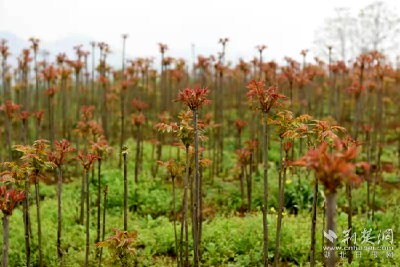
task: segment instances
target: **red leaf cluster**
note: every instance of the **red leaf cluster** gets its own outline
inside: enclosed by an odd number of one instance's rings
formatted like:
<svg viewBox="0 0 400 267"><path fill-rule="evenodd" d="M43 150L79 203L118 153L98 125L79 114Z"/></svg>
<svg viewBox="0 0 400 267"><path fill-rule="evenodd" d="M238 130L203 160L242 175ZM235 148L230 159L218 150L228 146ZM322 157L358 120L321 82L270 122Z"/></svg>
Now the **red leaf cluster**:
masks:
<svg viewBox="0 0 400 267"><path fill-rule="evenodd" d="M160 52L162 54L166 53L164 52L168 50L168 46L166 44L158 43Z"/></svg>
<svg viewBox="0 0 400 267"><path fill-rule="evenodd" d="M248 86L247 87L249 90L247 94L245 96L253 101L259 101L261 106L261 109L265 112L269 112L273 106L278 106L282 104L278 102L279 100L280 99L286 99L287 97L278 93L278 91L277 87L273 86L271 86L267 91L265 88L264 80L260 80L260 82L255 81L257 80L252 80Z"/></svg>
<svg viewBox="0 0 400 267"><path fill-rule="evenodd" d="M18 117L25 123L27 120L31 115L32 114L27 111L22 111L22 112L18 114Z"/></svg>
<svg viewBox="0 0 400 267"><path fill-rule="evenodd" d="M210 91L209 89L205 88L201 89L201 88L197 86L194 88L187 88L184 90L179 92L178 96L179 98L175 100L172 101L175 102L184 102L182 103L188 107L188 108L192 110L202 108L204 104L205 105L210 105L212 101L207 99L207 96Z"/></svg>
<svg viewBox="0 0 400 267"><path fill-rule="evenodd" d="M6 104L4 104L0 106L0 110L2 110L6 112L8 117L11 118L12 118L15 113L21 108L22 108L22 105L15 104L11 101L7 101Z"/></svg>
<svg viewBox="0 0 400 267"><path fill-rule="evenodd" d="M25 191L19 191L18 193L17 189L13 188L8 190L7 189L5 185L1 186L0 187L0 208L5 215L11 215L16 203L25 198Z"/></svg>
<svg viewBox="0 0 400 267"><path fill-rule="evenodd" d="M53 97L57 91L54 87L50 87L46 89L43 93L44 95L48 95L49 97Z"/></svg>
<svg viewBox="0 0 400 267"><path fill-rule="evenodd" d="M109 144L107 140L106 141L105 136L101 135L97 140L97 142L91 142L91 149L98 157L103 158L104 154L106 154L112 151L113 149L113 147L109 146Z"/></svg>
<svg viewBox="0 0 400 267"><path fill-rule="evenodd" d="M238 131L240 133L247 124L248 126L248 122L243 120L236 120L235 124Z"/></svg>
<svg viewBox="0 0 400 267"><path fill-rule="evenodd" d="M94 161L98 159L100 159L101 158L91 153L89 153L85 155L83 150L81 150L77 156L77 157L71 159L78 161L79 162L80 162L83 167L86 171L90 170L93 166Z"/></svg>
<svg viewBox="0 0 400 267"><path fill-rule="evenodd" d="M55 141L55 151L52 151L48 153L48 160L52 162L59 167L61 167L64 163L65 162L69 160L67 157L68 154L73 152L77 150L76 149L70 147L70 142L64 139L60 141Z"/></svg>
<svg viewBox="0 0 400 267"><path fill-rule="evenodd" d="M138 100L137 98L134 98L131 103L136 109L140 112L149 107L149 106L146 102Z"/></svg>
<svg viewBox="0 0 400 267"><path fill-rule="evenodd" d="M43 78L46 82L51 82L58 78L58 74L59 74L57 69L53 66L49 66L41 71Z"/></svg>
<svg viewBox="0 0 400 267"><path fill-rule="evenodd" d="M314 170L317 179L321 181L327 191L334 192L344 184L349 182L356 183L360 183L360 177L356 175L356 166L360 166L368 169L369 165L363 162L355 164L351 162L357 155L357 146L353 145L349 149L345 150L340 139L336 137L335 142L335 149L337 149L330 154L328 150L329 144L324 141L318 148L308 151L305 156L292 163L294 165L306 166L309 170Z"/></svg>
<svg viewBox="0 0 400 267"><path fill-rule="evenodd" d="M131 120L132 118L132 123L136 126L144 125L145 124L145 120L146 118L143 114L141 111L139 115L132 114Z"/></svg>

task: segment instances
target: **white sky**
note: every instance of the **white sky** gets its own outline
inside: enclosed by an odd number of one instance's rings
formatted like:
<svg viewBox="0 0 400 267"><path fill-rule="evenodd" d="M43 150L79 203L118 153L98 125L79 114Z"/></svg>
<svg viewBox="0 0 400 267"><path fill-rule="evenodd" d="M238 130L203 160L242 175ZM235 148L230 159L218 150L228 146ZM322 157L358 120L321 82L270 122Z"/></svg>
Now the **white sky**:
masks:
<svg viewBox="0 0 400 267"><path fill-rule="evenodd" d="M255 46L259 44L269 45L264 55L266 60L274 59L280 61L285 55L300 59L299 53L301 49L312 47L315 29L322 24L325 18L334 14L333 9L337 7L349 7L355 12L372 1L358 0L338 0L334 1L318 0L293 0L289 1L249 0L200 0L196 1L186 0L109 0L0 0L0 31L11 32L24 39L34 36L48 42L76 35L78 45L80 36L90 37L97 41L103 41L120 50L121 44L121 33L128 33L127 54L133 56L158 56L157 42L167 43L170 49L167 55L191 57L191 43L196 44L196 54L208 55L220 51L219 38L228 36L231 40L227 48L227 59L241 56L250 60L256 53ZM400 5L397 0L385 1L393 6Z"/></svg>

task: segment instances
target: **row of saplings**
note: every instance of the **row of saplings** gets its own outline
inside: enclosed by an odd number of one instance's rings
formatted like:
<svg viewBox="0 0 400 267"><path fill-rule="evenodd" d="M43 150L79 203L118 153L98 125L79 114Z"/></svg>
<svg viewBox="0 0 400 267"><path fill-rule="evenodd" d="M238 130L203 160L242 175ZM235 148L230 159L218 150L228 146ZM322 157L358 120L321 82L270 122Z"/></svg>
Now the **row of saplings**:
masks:
<svg viewBox="0 0 400 267"><path fill-rule="evenodd" d="M274 266L277 266L279 255L279 242L282 217L284 189L287 166L292 165L302 165L315 171L316 188L319 180L325 187L327 204L327 229L335 231L335 212L337 189L344 184L357 184L360 180L355 171L358 165L368 170L368 163L355 163L358 142L348 138L340 141L334 132L346 130L338 126L331 126L325 121L311 121L314 123L306 124L312 118L306 114L295 118L290 111L280 111L270 116L273 107L280 105L279 100L287 97L278 94L276 86L265 89L263 80L259 82L252 80L248 87L249 91L246 96L252 101L259 103L263 118L264 200L263 213L264 266L268 266L268 228L266 219L268 208L268 124L275 124L279 138L280 136L281 152L279 171L279 203L276 246ZM2 266L7 266L9 242L9 219L17 203L23 200L23 215L25 231L27 266L30 266L30 237L29 192L31 183L35 183L38 229L39 266L43 266L43 257L41 245L41 231L39 187L39 180L44 178L43 173L51 167L58 172L58 215L57 248L61 266L64 266L64 256L61 244L61 232L62 218L61 205L63 170L65 163L72 159L79 161L83 167L85 176L82 185L82 190L86 189L86 242L85 267L89 262L89 214L89 173L97 159L98 163L98 174L99 184L97 200L98 208L98 242L100 238L100 186L101 160L111 149L104 137L99 137L96 142L92 142L89 153L85 142L85 147L74 159L68 156L77 149L71 148L68 140L56 141L49 152L48 140L38 140L31 146L14 146L15 150L22 152L21 164L11 163L3 163L9 170L2 173L0 190L1 194L0 207L3 212L3 239ZM193 266L200 266L200 247L202 232L202 178L199 169L210 164L210 160L202 158L202 143L206 138L202 135L204 126L198 117L198 110L212 102L206 98L210 90L197 87L193 89L188 88L179 93L179 98L174 102L183 102L190 110L180 114L180 123L158 123L153 128L165 132L171 132L181 141L186 153L185 167L172 160L161 164L165 166L173 182L173 202L175 245L178 266L189 266L189 254L188 189L193 193L192 214ZM104 201L102 242L97 243L100 266L102 261L102 247L108 247L114 260L119 262L124 266L128 266L133 252L132 248L136 235L127 231L127 198L128 194L127 179L127 157L128 151L125 146L121 153L124 159L124 230L114 229L114 235L105 240L105 220L107 185L104 190ZM251 196L251 173L252 157L255 147L254 140L250 140L243 149L239 142L239 148L236 152L238 156L238 167L243 188L243 177L247 176L248 192ZM175 178L185 170L183 213L179 241L177 232L175 206ZM293 147L291 142L284 142L284 137L304 139L309 149L305 156L293 162L289 160L288 154ZM326 264L330 267L335 266L335 255L331 255ZM316 214L316 199L314 195L313 218ZM188 181L191 173L195 173L193 183ZM237 122L239 133L244 123ZM314 232L315 239L315 217L312 221ZM311 257L315 251L315 241Z"/></svg>

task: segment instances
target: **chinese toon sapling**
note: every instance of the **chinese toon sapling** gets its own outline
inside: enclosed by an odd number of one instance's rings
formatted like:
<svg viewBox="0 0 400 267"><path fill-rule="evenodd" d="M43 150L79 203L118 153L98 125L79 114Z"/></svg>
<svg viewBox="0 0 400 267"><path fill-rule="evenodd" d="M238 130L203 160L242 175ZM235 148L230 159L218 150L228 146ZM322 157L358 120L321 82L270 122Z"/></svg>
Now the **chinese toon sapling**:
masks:
<svg viewBox="0 0 400 267"><path fill-rule="evenodd" d="M283 156L284 144L284 138L287 131L293 130L302 125L302 123L306 122L312 117L306 114L298 117L294 117L293 113L287 110L276 113L275 118L271 118L268 123L272 124L276 126L276 133L280 140L280 157L278 173L278 185L279 183L278 192L278 211L276 241L274 261L274 266L277 266L279 257L279 246L281 225L284 199L282 195L284 191L285 183L282 183ZM290 144L290 150L292 147Z"/></svg>
<svg viewBox="0 0 400 267"><path fill-rule="evenodd" d="M265 45L257 45L256 48L258 51L260 55L259 60L259 79L262 79L262 75L263 59L262 54L265 49L267 49L267 46Z"/></svg>
<svg viewBox="0 0 400 267"><path fill-rule="evenodd" d="M98 188L96 204L97 206L97 233L96 242L100 242L100 220L101 212L100 208L101 198L101 164L102 162L105 158L113 149L105 138L105 136L101 135L103 136L98 137L96 141L96 142L91 141L91 150L98 158L98 165L97 163L98 169Z"/></svg>
<svg viewBox="0 0 400 267"><path fill-rule="evenodd" d="M119 83L120 89L121 118L121 130L120 135L121 133L120 139L120 143L121 155L119 158L119 168L121 167L122 161L122 147L124 146L125 138L125 113L126 107L125 109L126 103L125 105L126 93L128 88L134 84L131 81L127 80L126 81L122 81Z"/></svg>
<svg viewBox="0 0 400 267"><path fill-rule="evenodd" d="M376 193L377 181L380 174L381 176L382 169L381 158L383 149L383 145L378 143L377 144L378 150L377 169L375 170L375 174L373 183L373 187L372 206L372 221L374 221L375 217L375 210L376 206L375 201Z"/></svg>
<svg viewBox="0 0 400 267"><path fill-rule="evenodd" d="M183 266L188 266L189 262L188 237L189 239L188 230L188 190L189 186L190 164L190 151L191 146L194 142L194 128L189 124L192 119L193 113L189 110L189 111L180 113L179 117L181 120L180 124L174 123L167 124L165 123L159 123L154 125L154 129L164 132L171 132L178 138L179 138L185 148L186 155L185 176L184 187L183 210L181 229L180 250L180 259ZM185 257L185 263L183 260L183 248L184 232L185 234L185 242L186 246ZM199 138L204 138L201 130L200 132ZM193 224L193 228L195 227Z"/></svg>
<svg viewBox="0 0 400 267"><path fill-rule="evenodd" d="M191 110L193 114L194 135L195 171L195 195L193 211L194 217L194 234L194 265L195 267L199 266L199 256L200 258L199 249L200 244L199 239L199 224L198 218L200 201L201 196L200 195L200 188L201 186L199 176L199 148L198 143L199 143L198 120L198 109L200 109L205 105L210 105L211 101L207 99L207 95L209 94L210 90L206 88L194 87L196 88L188 88L178 93L178 99L174 100L174 102L181 102Z"/></svg>
<svg viewBox="0 0 400 267"><path fill-rule="evenodd" d="M12 159L12 137L11 139L12 133L12 121L14 117L18 110L22 108L22 105L19 105L15 104L11 101L7 101L6 103L0 106L0 110L5 111L6 115L7 127L7 143L9 150L9 160L11 163Z"/></svg>
<svg viewBox="0 0 400 267"><path fill-rule="evenodd" d="M73 158L75 160L81 163L81 164L84 169L85 174L86 178L86 245L85 262L85 266L87 267L89 263L89 229L90 221L89 223L90 215L90 208L89 189L90 191L89 184L89 172L92 167L93 167L95 160L99 159L99 157L91 153L86 154L85 155L83 150L81 150L77 157Z"/></svg>
<svg viewBox="0 0 400 267"><path fill-rule="evenodd" d="M25 198L23 202L23 217L25 241L26 266L30 267L31 246L30 248L31 227L29 209L29 200L28 196L29 188L29 178L28 169L29 165L25 162L20 166L13 162L5 162L2 164L0 164L0 167L7 167L10 169L1 173L0 174L1 177L0 182L4 183L8 189L15 186L18 189L24 188L25 194Z"/></svg>
<svg viewBox="0 0 400 267"><path fill-rule="evenodd" d="M248 123L247 121L240 120L236 120L235 124L237 129L238 137L238 142L237 149L241 149L241 134L245 126L249 124Z"/></svg>
<svg viewBox="0 0 400 267"><path fill-rule="evenodd" d="M43 265L42 237L41 226L41 212L40 205L39 182L40 179L44 180L47 178L43 174L45 170L55 167L54 163L46 160L47 151L46 151L49 147L47 140L36 140L32 146L24 146L18 145L14 146L15 150L23 153L21 160L27 164L27 173L29 173L29 178L34 181L35 185L36 197L37 212L38 230L38 239L39 261L39 266L42 267ZM29 198L29 181L27 176L25 183L25 189L27 193L27 198ZM29 216L29 210L26 215Z"/></svg>
<svg viewBox="0 0 400 267"><path fill-rule="evenodd" d="M305 156L293 162L293 165L298 165L307 167L309 169L314 171L316 177L324 186L327 204L327 230L335 232L336 228L335 218L336 214L336 202L338 189L349 182L358 183L362 180L360 178L356 173L356 167L362 167L367 170L369 166L366 162L353 163L353 161L357 155L357 146L354 144L347 150L343 148L342 143L339 138L335 138L334 150L331 152L328 151L330 145L326 142L322 142L317 148L309 150ZM335 267L336 257L334 251L327 260L327 267ZM336 245L332 242L328 242L328 246L332 248Z"/></svg>
<svg viewBox="0 0 400 267"><path fill-rule="evenodd" d="M176 200L175 191L175 182L176 178L180 176L183 172L185 168L184 166L180 166L179 162L175 162L175 161L176 160L172 159L168 161L164 163L165 162L158 161L159 164L164 166L167 169L168 173L172 180L173 190L172 194L173 208L174 227L175 241L175 252L178 257L179 254L178 251L179 248L178 245L178 241L176 225L177 218L176 217L176 203L175 198ZM177 256L177 263L178 267L182 265Z"/></svg>
<svg viewBox="0 0 400 267"><path fill-rule="evenodd" d="M35 103L34 110L38 110L39 106L39 83L38 70L37 57L37 53L39 49L39 46L40 40L37 38L32 37L28 40L32 43L31 48L33 51L34 55L33 59L34 63L35 79Z"/></svg>
<svg viewBox="0 0 400 267"><path fill-rule="evenodd" d="M161 54L161 72L160 91L160 96L159 111L161 112L165 111L166 107L166 103L165 101L166 97L165 88L165 74L166 76L164 69L164 59L165 53L168 49L168 47L166 44L158 43L159 46L159 50Z"/></svg>
<svg viewBox="0 0 400 267"><path fill-rule="evenodd" d="M24 107L28 110L30 110L29 105L29 98L28 100L29 94L28 95L29 85L29 72L30 68L29 67L29 63L33 60L30 56L30 50L28 49L24 49L23 48L21 56L17 58L18 62L18 69L20 73L20 81L21 89L23 89L22 94L23 92L23 98L22 102Z"/></svg>
<svg viewBox="0 0 400 267"><path fill-rule="evenodd" d="M261 109L263 116L263 132L264 172L263 178L264 182L264 194L263 217L263 229L264 233L263 238L264 245L263 249L264 253L264 266L267 267L268 265L268 227L267 222L268 200L268 151L267 147L268 141L268 129L267 120L268 114L273 107L281 105L278 101L281 99L286 99L287 97L278 93L278 88L272 85L269 89L265 89L265 85L263 79L258 82L256 80L252 80L248 86L249 91L245 96L254 102L259 102L260 106L259 109Z"/></svg>
<svg viewBox="0 0 400 267"><path fill-rule="evenodd" d="M34 111L33 115L36 119L36 140L40 140L41 132L42 122L44 118L44 112L42 109L40 112L36 111Z"/></svg>
<svg viewBox="0 0 400 267"><path fill-rule="evenodd" d="M59 69L60 77L60 82L61 98L62 119L62 137L65 138L69 137L70 132L68 131L71 130L67 127L68 122L67 115L68 117L67 105L69 98L67 98L68 93L67 90L68 81L73 71L72 69L63 65L61 65ZM58 61L62 61L61 62L65 61L64 59L60 59L60 54L58 57Z"/></svg>
<svg viewBox="0 0 400 267"><path fill-rule="evenodd" d="M127 146L123 146L122 149L122 154L124 165L123 171L124 175L124 218L124 231L127 231L128 219L128 210L127 206L128 198L128 192L127 167L127 156L129 152L129 150Z"/></svg>
<svg viewBox="0 0 400 267"><path fill-rule="evenodd" d="M139 115L133 114L132 115L132 124L137 127L136 138L136 147L135 168L135 184L137 185L139 182L139 177L138 179L139 171L140 158L141 138L141 129L142 127L145 123L146 118L142 113L144 109L148 108L148 104L135 98L132 100L132 104L139 113Z"/></svg>
<svg viewBox="0 0 400 267"><path fill-rule="evenodd" d="M59 75L59 72L57 68L51 65L50 66L41 70L41 74L43 78L43 80L45 84L46 89L43 93L43 94L48 96L48 109L49 115L48 113L49 129L50 129L49 134L49 138L51 142L50 144L52 149L53 149L54 137L55 133L54 132L54 122L52 105L53 103L53 98L55 94L58 90L55 86L55 82Z"/></svg>
<svg viewBox="0 0 400 267"><path fill-rule="evenodd" d="M246 178L247 187L248 207L248 212L252 212L252 183L253 163L253 158L258 147L258 141L257 141L253 138L244 142L245 146L245 149L248 151L249 155L249 161L248 163L249 167L249 171L247 175L247 168L248 167L244 166L244 171Z"/></svg>
<svg viewBox="0 0 400 267"><path fill-rule="evenodd" d="M64 266L63 257L63 253L61 245L61 241L62 237L61 233L62 229L62 184L63 174L62 169L65 163L69 161L68 155L77 149L70 147L70 142L64 139L63 140L55 142L55 150L48 153L48 159L56 165L58 169L58 213L57 244L57 250L60 261L60 266Z"/></svg>
<svg viewBox="0 0 400 267"><path fill-rule="evenodd" d="M2 84L4 97L6 101L10 101L11 99L11 92L9 88L11 84L10 85L10 80L6 77L10 77L8 71L7 59L11 54L9 51L9 47L7 44L8 41L4 39L0 39L0 53L2 57Z"/></svg>
<svg viewBox="0 0 400 267"><path fill-rule="evenodd" d="M244 200L245 196L244 185L244 171L249 161L249 158L250 154L248 150L244 148L242 148L235 151L236 156L237 160L236 167L240 182L241 200L242 200L241 207L241 212L245 211L244 210Z"/></svg>
<svg viewBox="0 0 400 267"><path fill-rule="evenodd" d="M103 216L102 233L102 240L104 243L105 237L106 219L106 212L107 200L108 186L106 183L103 193L104 193L104 197L103 201L104 201L103 212ZM103 248L100 248L99 265L99 267L101 267L102 261L102 256Z"/></svg>
<svg viewBox="0 0 400 267"><path fill-rule="evenodd" d="M53 149L53 143L55 140L55 130L54 123L53 106L53 102L54 96L57 92L56 88L50 87L43 92L43 94L48 96L48 105L49 123L49 129L50 139L49 137L51 144L51 149Z"/></svg>
<svg viewBox="0 0 400 267"><path fill-rule="evenodd" d="M99 242L95 245L99 248L107 248L111 254L112 264L116 264L120 263L124 267L132 266L134 265L132 257L135 252L132 247L134 245L137 238L137 234L130 232L124 231L117 228L113 229L114 235L109 237L106 241Z"/></svg>
<svg viewBox="0 0 400 267"><path fill-rule="evenodd" d="M76 128L72 131L77 134L77 148L79 151L79 139L80 137L84 139L84 148L82 152L87 153L88 136L90 135L92 128L92 126L95 126L92 122L91 120L93 116L94 107L92 106L82 106L79 112L81 116L81 120L77 122ZM81 184L81 194L80 211L79 222L82 226L84 222L84 202L85 196L84 198L85 190L85 174L82 175Z"/></svg>
<svg viewBox="0 0 400 267"><path fill-rule="evenodd" d="M290 141L283 143L283 149L285 152L285 158L283 164L282 162L281 173L282 179L281 184L281 188L279 196L278 218L277 225L276 242L274 260L274 266L278 266L279 253L280 239L282 221L284 206L284 195L286 179L286 171L288 167L289 167L291 163L289 159L289 151L291 150L292 144Z"/></svg>
<svg viewBox="0 0 400 267"><path fill-rule="evenodd" d="M22 123L23 131L23 144L25 145L27 144L27 140L28 124L28 119L31 115L32 114L27 111L22 111L22 112L18 114L18 116Z"/></svg>
<svg viewBox="0 0 400 267"><path fill-rule="evenodd" d="M0 185L0 208L3 214L2 222L3 228L3 236L2 253L1 266L6 267L8 266L9 237L10 236L9 227L10 217L17 203L25 198L25 191L16 189L17 188L7 189L7 185Z"/></svg>
<svg viewBox="0 0 400 267"><path fill-rule="evenodd" d="M340 126L332 126L326 121L312 120L311 123L307 124L306 123L302 124L296 129L291 129L284 133L283 136L293 139L300 138L306 139L308 149L314 149L321 143L325 142L332 146L334 144L333 141L339 137L335 134L339 132L344 132L347 130ZM311 230L311 238L310 261L310 265L313 266L315 265L315 256L316 232L317 212L318 194L318 190L319 180L315 176L314 184L314 188L312 209ZM300 180L299 182L299 188L300 186Z"/></svg>

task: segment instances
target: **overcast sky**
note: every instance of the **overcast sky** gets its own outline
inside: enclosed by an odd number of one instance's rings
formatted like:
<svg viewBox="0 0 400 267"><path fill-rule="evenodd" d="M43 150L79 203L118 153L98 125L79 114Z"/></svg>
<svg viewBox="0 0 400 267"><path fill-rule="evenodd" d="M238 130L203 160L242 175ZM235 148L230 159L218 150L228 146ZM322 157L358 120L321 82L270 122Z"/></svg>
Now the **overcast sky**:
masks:
<svg viewBox="0 0 400 267"><path fill-rule="evenodd" d="M170 48L168 54L172 56L183 56L190 60L192 43L196 44L196 54L208 55L217 53L221 49L217 42L222 37L229 37L231 41L227 47L227 57L251 59L256 53L255 46L259 44L269 45L264 55L266 59L282 60L285 55L300 59L299 53L301 49L312 48L315 30L328 17L334 15L334 7L349 7L355 12L372 1L360 0L338 0L334 1L314 0L271 1L265 0L201 0L197 1L183 0L114 0L110 1L100 0L0 0L0 31L11 32L24 39L34 36L49 42L72 36L79 43L79 37L89 37L97 41L103 41L120 50L121 44L121 33L128 33L127 52L132 57L158 55L157 42L167 43ZM388 5L396 6L397 0L387 0Z"/></svg>

